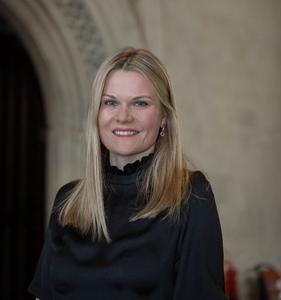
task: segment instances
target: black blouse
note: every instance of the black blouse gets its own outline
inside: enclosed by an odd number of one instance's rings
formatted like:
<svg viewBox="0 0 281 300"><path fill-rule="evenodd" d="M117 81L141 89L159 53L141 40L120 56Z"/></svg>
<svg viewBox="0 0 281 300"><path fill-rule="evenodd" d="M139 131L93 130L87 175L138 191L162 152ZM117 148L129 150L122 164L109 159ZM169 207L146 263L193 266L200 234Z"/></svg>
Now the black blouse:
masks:
<svg viewBox="0 0 281 300"><path fill-rule="evenodd" d="M111 300L170 299L179 300L183 299L198 300L224 300L223 257L221 230L213 194L209 183L201 172L194 172L191 177L191 194L187 201L183 202L180 219L177 223L168 218L157 217L128 222L129 217L133 215L140 204L136 199L138 193L136 183L137 172L126 172L122 174L110 170L108 180L110 193L106 197L105 203L108 226L112 241L109 245L105 242L93 242L89 236L83 236L75 229L69 226L63 227L58 224L56 214L52 213L43 248L34 278L29 287L29 292L42 300L60 299L75 300ZM55 202L59 202L66 197L75 184L71 183L64 186L58 191Z"/></svg>

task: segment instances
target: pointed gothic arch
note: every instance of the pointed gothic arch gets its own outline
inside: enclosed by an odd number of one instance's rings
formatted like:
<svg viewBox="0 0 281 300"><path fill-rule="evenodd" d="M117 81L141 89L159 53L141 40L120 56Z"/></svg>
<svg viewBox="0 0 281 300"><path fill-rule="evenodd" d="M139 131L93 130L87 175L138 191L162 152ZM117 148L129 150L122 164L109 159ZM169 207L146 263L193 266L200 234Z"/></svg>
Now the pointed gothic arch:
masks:
<svg viewBox="0 0 281 300"><path fill-rule="evenodd" d="M46 187L47 211L49 211L57 188L66 181L78 176L81 169L81 159L80 155L82 148L81 140L83 123L90 90L90 83L97 67L104 58L106 51L101 37L94 21L83 2L58 0L46 1L9 1L1 0L0 5L1 16L12 26L24 45L29 54L37 73L43 94L47 126L47 154Z"/></svg>

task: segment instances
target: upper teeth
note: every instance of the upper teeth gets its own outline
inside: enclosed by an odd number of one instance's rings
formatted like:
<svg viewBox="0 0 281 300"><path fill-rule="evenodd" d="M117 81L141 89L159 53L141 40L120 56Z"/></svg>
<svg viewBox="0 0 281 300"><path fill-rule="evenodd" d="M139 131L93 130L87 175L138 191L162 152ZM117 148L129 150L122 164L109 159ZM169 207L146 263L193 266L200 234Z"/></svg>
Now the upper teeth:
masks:
<svg viewBox="0 0 281 300"><path fill-rule="evenodd" d="M133 135L137 133L137 131L124 131L116 130L115 129L114 134L121 135Z"/></svg>

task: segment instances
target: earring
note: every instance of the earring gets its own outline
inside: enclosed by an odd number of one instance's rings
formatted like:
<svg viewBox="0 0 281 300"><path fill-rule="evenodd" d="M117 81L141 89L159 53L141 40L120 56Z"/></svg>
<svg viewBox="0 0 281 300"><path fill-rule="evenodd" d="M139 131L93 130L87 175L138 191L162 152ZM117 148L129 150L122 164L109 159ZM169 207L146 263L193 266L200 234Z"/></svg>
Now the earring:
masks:
<svg viewBox="0 0 281 300"><path fill-rule="evenodd" d="M165 127L163 127L165 126L161 127L160 132L160 136L163 137L165 136Z"/></svg>

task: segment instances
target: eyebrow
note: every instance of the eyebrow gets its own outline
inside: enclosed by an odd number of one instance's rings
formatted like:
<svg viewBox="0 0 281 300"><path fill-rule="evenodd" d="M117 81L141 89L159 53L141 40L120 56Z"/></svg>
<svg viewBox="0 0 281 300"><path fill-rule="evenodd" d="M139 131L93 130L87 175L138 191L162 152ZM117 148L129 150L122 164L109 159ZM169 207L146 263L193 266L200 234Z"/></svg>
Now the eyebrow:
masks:
<svg viewBox="0 0 281 300"><path fill-rule="evenodd" d="M153 100L152 97L151 97L147 95L139 95L141 96L134 97L133 100L136 100L146 98ZM105 96L116 99L116 97L110 94L104 93L103 92L102 96Z"/></svg>
<svg viewBox="0 0 281 300"><path fill-rule="evenodd" d="M103 93L102 96L108 96L106 97L117 98L114 96L109 94Z"/></svg>

